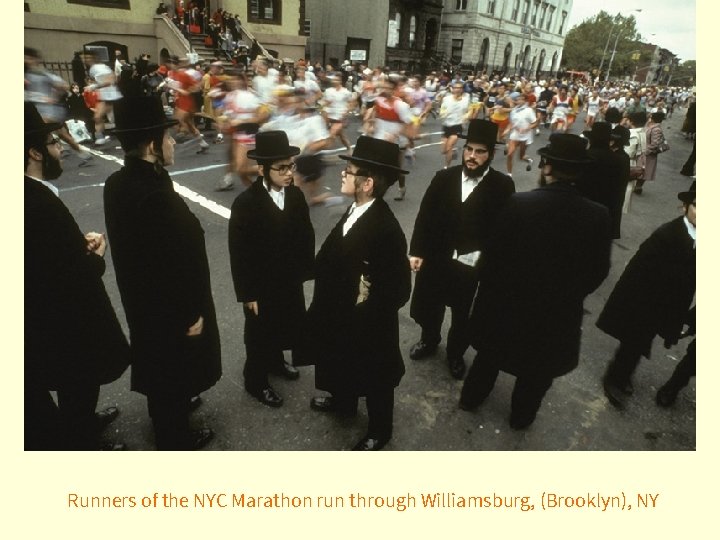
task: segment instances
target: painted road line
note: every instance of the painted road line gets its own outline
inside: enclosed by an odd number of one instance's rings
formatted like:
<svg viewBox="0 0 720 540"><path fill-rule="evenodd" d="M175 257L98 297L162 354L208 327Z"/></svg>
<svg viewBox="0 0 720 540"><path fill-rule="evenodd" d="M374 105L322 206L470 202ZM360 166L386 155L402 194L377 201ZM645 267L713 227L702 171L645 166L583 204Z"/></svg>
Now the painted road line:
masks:
<svg viewBox="0 0 720 540"><path fill-rule="evenodd" d="M230 218L230 209L227 208L174 181L173 182L174 188L177 193L183 197L198 204L204 208L226 219ZM105 154L96 150L83 147L84 149L101 158L124 165L124 160L115 156ZM226 164L215 165L179 171L175 171L169 176L176 176L180 174L184 174L212 169L226 166ZM105 185L103 184L98 184L94 186Z"/></svg>

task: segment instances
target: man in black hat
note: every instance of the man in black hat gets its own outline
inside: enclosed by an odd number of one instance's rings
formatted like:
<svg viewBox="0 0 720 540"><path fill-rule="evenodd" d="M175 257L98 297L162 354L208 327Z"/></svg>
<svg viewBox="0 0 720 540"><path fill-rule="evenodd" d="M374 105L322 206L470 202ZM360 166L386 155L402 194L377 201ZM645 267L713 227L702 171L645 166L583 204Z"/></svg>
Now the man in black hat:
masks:
<svg viewBox="0 0 720 540"><path fill-rule="evenodd" d="M605 206L609 211L611 218L611 238L616 239L620 238L620 230L622 215L622 209L629 180L629 159L617 142L624 138L618 131L614 131L610 124L606 122L594 122L591 129L582 133L590 142L588 154L594 161L593 167L576 182L578 190L588 198ZM615 126L623 129L627 129L621 126Z"/></svg>
<svg viewBox="0 0 720 540"><path fill-rule="evenodd" d="M477 283L477 266L480 254L489 239L499 210L515 190L513 179L489 167L494 155L497 133L497 125L486 120L475 119L470 122L463 151L463 161L460 165L438 171L424 195L416 220L410 247L410 267L417 275L411 305L411 317L422 327L421 339L410 348L410 359L417 360L433 355L441 339L441 329L446 305L451 307L452 320L447 343L447 359L452 377L462 379L465 372L464 354L469 345L467 322Z"/></svg>
<svg viewBox="0 0 720 540"><path fill-rule="evenodd" d="M578 366L584 298L598 287L608 274L610 263L610 221L606 208L583 197L573 184L591 162L585 149L586 141L577 135L556 133L550 136L550 144L540 150L541 187L532 191L512 195L497 221L495 232L483 250L479 287L470 323L473 346L479 351L465 381L460 398L460 408L470 410L480 405L490 393L500 370L516 376L511 405L510 427L521 430L532 424L544 396L555 378L571 371Z"/></svg>
<svg viewBox="0 0 720 540"><path fill-rule="evenodd" d="M25 170L24 186L25 244L25 450L98 450L98 432L115 419L119 412L115 406L96 413L100 385L109 383L120 377L129 364L129 348L102 281L106 243L103 234L91 232L84 235L58 195L58 190L47 181L56 180L62 173L60 140L53 132L61 128L60 123L45 123L34 106L26 101L24 138ZM57 390L58 406L53 402L50 390ZM113 449L123 449L123 445L114 445Z"/></svg>
<svg viewBox="0 0 720 540"><path fill-rule="evenodd" d="M627 398L633 391L631 378L642 356L649 358L653 339L657 335L662 336L666 349L677 344L685 324L690 324L689 312L695 293L695 245L696 229L695 182L688 190L677 195L682 202L685 214L659 227L644 241L628 264L609 297L597 323L598 328L620 341L619 345L603 379L604 391L612 405L620 409L624 408Z"/></svg>
<svg viewBox="0 0 720 540"><path fill-rule="evenodd" d="M125 153L124 166L106 180L104 191L105 216L117 281L130 331L133 358L131 388L147 396L149 414L152 418L157 448L161 450L188 450L200 448L212 439L214 433L208 428L192 431L189 425L193 397L213 386L221 376L220 341L211 289L210 277L203 230L198 220L175 190L165 167L173 164L175 143L167 129L178 121L166 119L159 96L127 96L116 103L116 134Z"/></svg>
<svg viewBox="0 0 720 540"><path fill-rule="evenodd" d="M282 131L268 131L257 134L255 149L248 152L248 157L258 162L260 176L249 188L237 197L232 206L229 224L229 245L232 274L237 300L243 303L245 318L244 338L246 350L246 360L243 372L246 390L264 404L273 407L282 406L282 397L269 385L268 374L273 372L291 380L299 378L299 371L284 360L283 350L296 350L305 316L303 282L311 279L315 252L314 233L304 195L292 182L295 165L292 158L300 153L300 148L289 145L287 134Z"/></svg>
<svg viewBox="0 0 720 540"><path fill-rule="evenodd" d="M354 450L379 450L391 439L393 425L394 388L398 385L405 371L399 344L398 310L407 302L410 294L410 273L407 262L407 245L402 229L383 197L389 187L397 181L398 175L408 173L397 166L400 154L398 144L362 136L358 140L352 156L339 156L349 162L342 174L341 192L354 198L354 202L345 213L326 239L316 257L314 297L308 312L309 323L307 361L315 363L316 388L330 392L331 396L313 397L310 407L318 411L352 415L356 414L359 396L366 396L369 423L367 434L355 445Z"/></svg>

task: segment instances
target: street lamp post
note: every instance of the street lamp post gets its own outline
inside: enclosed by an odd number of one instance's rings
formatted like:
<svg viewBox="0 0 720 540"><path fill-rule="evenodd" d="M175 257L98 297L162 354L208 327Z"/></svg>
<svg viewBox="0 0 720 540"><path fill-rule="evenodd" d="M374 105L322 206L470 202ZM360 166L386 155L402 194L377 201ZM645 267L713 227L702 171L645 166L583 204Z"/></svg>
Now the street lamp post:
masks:
<svg viewBox="0 0 720 540"><path fill-rule="evenodd" d="M608 36L601 61L600 67L598 69L598 77L602 72L602 70L609 43L612 37L613 31L617 23L614 19L612 26ZM618 40L621 30L617 34L613 51L609 64L611 66ZM643 9L634 9L629 11L641 13ZM608 80L607 75L604 80ZM609 73L610 66L608 70Z"/></svg>

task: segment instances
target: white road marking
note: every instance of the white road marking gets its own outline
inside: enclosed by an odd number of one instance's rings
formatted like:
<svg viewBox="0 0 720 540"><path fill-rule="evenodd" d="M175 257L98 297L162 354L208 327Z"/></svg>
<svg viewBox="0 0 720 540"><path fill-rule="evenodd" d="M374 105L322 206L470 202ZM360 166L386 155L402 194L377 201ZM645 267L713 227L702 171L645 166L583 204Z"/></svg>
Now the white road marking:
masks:
<svg viewBox="0 0 720 540"><path fill-rule="evenodd" d="M174 188L176 192L185 198L201 206L207 210L226 219L230 218L230 210L222 205L174 181L173 182ZM170 176L172 177L195 172L200 172L224 167L228 164L216 164L201 167L170 172ZM81 145L81 149L89 152L97 157L123 165L124 159L89 148ZM65 188L60 190L62 192L67 192L90 187L104 187L104 182L102 183ZM415 147L415 150L427 147L441 144L441 142L429 143ZM333 150L320 152L330 154L346 150L345 147ZM441 134L442 132L425 133L425 136Z"/></svg>

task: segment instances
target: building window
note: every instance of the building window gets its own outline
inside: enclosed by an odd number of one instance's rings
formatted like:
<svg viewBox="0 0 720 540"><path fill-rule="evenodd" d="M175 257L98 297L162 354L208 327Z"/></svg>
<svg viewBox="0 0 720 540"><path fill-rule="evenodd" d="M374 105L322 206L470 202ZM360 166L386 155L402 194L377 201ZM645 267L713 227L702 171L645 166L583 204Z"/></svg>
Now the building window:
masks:
<svg viewBox="0 0 720 540"><path fill-rule="evenodd" d="M462 58L463 40L461 39L452 39L451 64L458 64L461 62Z"/></svg>
<svg viewBox="0 0 720 540"><path fill-rule="evenodd" d="M400 39L401 17L400 13L396 13L395 18L388 21L388 32L387 47L398 47Z"/></svg>
<svg viewBox="0 0 720 540"><path fill-rule="evenodd" d="M547 23L546 27L546 31L550 31L552 24L554 13L556 8L553 6L549 6L549 14Z"/></svg>
<svg viewBox="0 0 720 540"><path fill-rule="evenodd" d="M519 14L520 4L520 0L514 0L514 3L511 16L511 20L517 23L517 19Z"/></svg>
<svg viewBox="0 0 720 540"><path fill-rule="evenodd" d="M456 0L456 10L466 10L467 8L467 0Z"/></svg>
<svg viewBox="0 0 720 540"><path fill-rule="evenodd" d="M534 5L533 9L531 22L531 26L535 27L537 23L537 17L540 4L539 0Z"/></svg>
<svg viewBox="0 0 720 540"><path fill-rule="evenodd" d="M495 7L495 0L488 0L488 6L487 13L491 15L494 15Z"/></svg>
<svg viewBox="0 0 720 540"><path fill-rule="evenodd" d="M542 4L541 15L539 24L539 28L543 29L542 28L545 23L545 20L547 12L548 4L544 3Z"/></svg>
<svg viewBox="0 0 720 540"><path fill-rule="evenodd" d="M416 38L416 18L414 15L410 17L409 30L409 47L414 49Z"/></svg>
<svg viewBox="0 0 720 540"><path fill-rule="evenodd" d="M281 24L282 8L282 0L249 0L247 4L248 22L264 24Z"/></svg>
<svg viewBox="0 0 720 540"><path fill-rule="evenodd" d="M130 5L129 0L67 0L68 3L73 4L78 4L92 6L92 7L107 8L123 9L130 10Z"/></svg>
<svg viewBox="0 0 720 540"><path fill-rule="evenodd" d="M562 35L564 30L564 26L567 18L567 12L563 11L562 14L560 26L559 31L559 35Z"/></svg>
<svg viewBox="0 0 720 540"><path fill-rule="evenodd" d="M308 36L310 35L311 31L311 20L309 19L304 19L303 34L303 35Z"/></svg>
<svg viewBox="0 0 720 540"><path fill-rule="evenodd" d="M524 9L522 19L522 24L525 25L529 22L528 21L530 10L530 0L525 0L524 5Z"/></svg>

